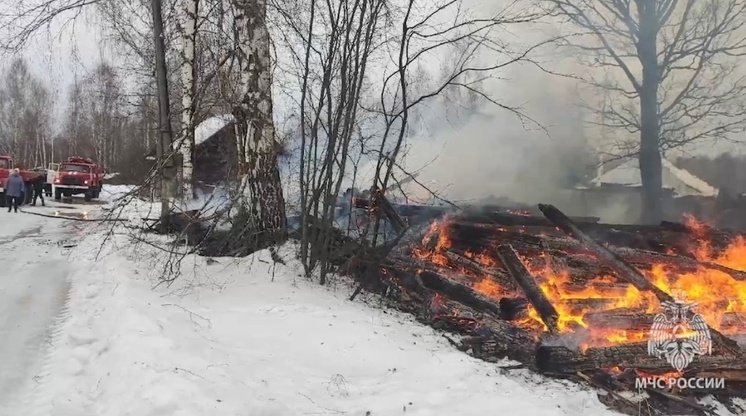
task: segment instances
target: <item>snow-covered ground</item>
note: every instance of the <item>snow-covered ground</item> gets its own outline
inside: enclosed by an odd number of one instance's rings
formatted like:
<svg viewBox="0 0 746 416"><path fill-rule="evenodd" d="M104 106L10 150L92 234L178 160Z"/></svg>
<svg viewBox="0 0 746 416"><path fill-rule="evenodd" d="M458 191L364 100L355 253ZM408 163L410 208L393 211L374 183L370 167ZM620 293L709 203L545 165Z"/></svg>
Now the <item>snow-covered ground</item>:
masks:
<svg viewBox="0 0 746 416"><path fill-rule="evenodd" d="M0 275L0 415L22 415L17 406L25 406L36 383L37 375L42 371L44 354L56 322L63 313L69 286L68 274L70 270L68 259L70 242L78 238L83 229L61 220L36 216L26 213L8 213L6 208L0 208L0 264L2 268ZM70 206L48 202L47 207L23 207L23 211L50 214L55 212L79 214L90 209L89 205Z"/></svg>
<svg viewBox="0 0 746 416"><path fill-rule="evenodd" d="M520 371L509 374L497 366L476 361L450 347L440 335L402 315L345 300L348 290L330 291L299 278L296 267L273 264L267 251L242 260L221 259L208 265L206 259L188 259L183 267L190 272L179 285L153 291L150 273L142 262L145 252L133 256L124 245L106 251L101 262L88 257L98 250L99 239L94 236L78 245L79 253L68 306L70 316L54 341L47 376L36 397L47 404L44 414L71 416L84 415L367 415L478 415L489 409L535 415L608 415L593 393L569 384L543 380ZM287 246L280 253L292 264L292 248Z"/></svg>

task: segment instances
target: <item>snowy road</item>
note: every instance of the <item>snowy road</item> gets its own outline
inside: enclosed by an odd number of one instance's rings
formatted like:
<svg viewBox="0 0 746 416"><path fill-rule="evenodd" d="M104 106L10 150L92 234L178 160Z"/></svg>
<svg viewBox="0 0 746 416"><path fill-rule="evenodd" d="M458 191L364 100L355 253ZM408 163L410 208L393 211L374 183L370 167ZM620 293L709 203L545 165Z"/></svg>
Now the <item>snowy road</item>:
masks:
<svg viewBox="0 0 746 416"><path fill-rule="evenodd" d="M63 241L70 236L73 231L68 221L37 216L25 213L11 214L0 208L0 292L0 416L19 414L17 406L30 400L34 386L43 381L39 377L53 324L63 309L68 292L68 268ZM28 211L50 214L62 208L27 207Z"/></svg>

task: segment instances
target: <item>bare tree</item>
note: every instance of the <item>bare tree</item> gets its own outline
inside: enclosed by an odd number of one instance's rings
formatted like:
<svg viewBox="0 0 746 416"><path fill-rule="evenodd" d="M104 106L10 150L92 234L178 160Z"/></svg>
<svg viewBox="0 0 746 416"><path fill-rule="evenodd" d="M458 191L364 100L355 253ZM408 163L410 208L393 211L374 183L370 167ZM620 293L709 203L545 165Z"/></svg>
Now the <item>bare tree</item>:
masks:
<svg viewBox="0 0 746 416"><path fill-rule="evenodd" d="M286 88L301 90L292 100L297 106L300 153L299 165L301 238L300 257L308 275L319 270L322 285L330 271L330 259L337 247L335 240L340 190L344 180L357 181L357 167L361 160L377 162L371 194L378 195L396 183L397 178L411 180L410 174L401 165L406 140L411 133L410 118L420 107L426 112L426 104L452 89L465 91L523 117L519 110L503 104L484 93L479 82L508 66L526 59L531 48L515 53L497 36L498 30L537 19L536 10L511 6L493 15L475 15L458 0L397 2L388 0L314 0L307 2L286 4L280 0L272 3L279 17L277 33L284 49L277 52L294 58L278 70L296 79ZM364 246L376 246L379 230L377 210L373 210L372 228L360 236ZM425 81L420 70L424 67L442 69L441 73Z"/></svg>
<svg viewBox="0 0 746 416"><path fill-rule="evenodd" d="M273 115L270 44L270 39L266 21L267 13L267 4L265 0L232 0L236 41L236 53L240 76L238 88L240 101L235 105L233 112L235 118L239 171L241 182L240 218L241 238L249 243L249 247L260 248L285 240L287 233L287 224L284 198L278 164L278 152Z"/></svg>
<svg viewBox="0 0 746 416"><path fill-rule="evenodd" d="M166 54L163 30L162 9L162 0L152 0L153 35L156 66L155 70L158 90L159 126L160 139L157 146L158 152L158 162L160 169L161 190L160 194L161 202L160 225L163 232L167 230L170 212L169 181L167 177L167 168L173 165L172 138L172 133L170 115L170 105L166 61Z"/></svg>
<svg viewBox="0 0 746 416"><path fill-rule="evenodd" d="M337 199L348 165L352 140L359 134L358 115L370 57L374 48L382 39L381 29L384 23L387 2L383 0L329 1L324 5L312 0L307 11L308 24L305 28L296 23L306 19L298 19L287 9L277 6L285 24L293 28L301 49L296 51L301 89L300 100L300 170L299 174L301 197L301 259L309 276L316 265L320 265L320 282L324 285L329 269L328 255L332 239ZM326 33L316 33L314 24L324 27L322 21L327 24ZM289 44L296 44L295 40L286 39Z"/></svg>
<svg viewBox="0 0 746 416"><path fill-rule="evenodd" d="M403 9L399 33L392 38L393 62L391 70L385 73L381 90L378 110L382 116L383 132L376 153L377 157L375 173L371 187L371 196L380 195L397 182L394 174L398 171L401 177L413 180L412 175L401 167L405 142L409 134L411 119L416 110L450 89L462 89L488 103L513 114L525 125L530 124L541 129L541 125L524 113L519 108L504 104L481 89L481 81L515 64L524 63L543 68L530 57L533 52L548 42L542 42L515 50L513 45L508 44L495 34L499 31L535 21L542 15L535 9L521 7L519 2L510 2L492 16L473 16L460 0L443 0L425 5L418 0L407 0ZM449 56L442 67L443 73L431 83L417 86L415 69L428 63L435 57ZM380 216L376 216L368 231L373 247L377 244L381 222Z"/></svg>
<svg viewBox="0 0 746 416"><path fill-rule="evenodd" d="M108 64L102 63L97 66L91 75L82 80L80 101L70 103L70 107L80 106L76 111L78 120L84 122L88 136L85 141L86 145L79 149L83 151L84 155L93 157L104 166L112 167L118 158L123 145L125 118L122 86L116 70Z"/></svg>
<svg viewBox="0 0 746 416"><path fill-rule="evenodd" d="M662 151L705 139L729 138L732 134L744 131L746 112L739 103L746 89L746 83L732 58L746 53L745 3L738 0L544 0L554 14L572 23L582 31L572 38L572 45L578 48L586 63L610 72L604 79L591 78L589 83L608 92L611 98L603 107L601 124L631 134L640 134L636 142L623 141L620 146L624 156L638 156L641 171L644 222L658 222L662 216Z"/></svg>
<svg viewBox="0 0 746 416"><path fill-rule="evenodd" d="M82 86L76 75L68 93L68 106L63 133L65 137L67 145L67 150L72 154L80 154L81 144L87 136L85 130L87 126L84 108Z"/></svg>

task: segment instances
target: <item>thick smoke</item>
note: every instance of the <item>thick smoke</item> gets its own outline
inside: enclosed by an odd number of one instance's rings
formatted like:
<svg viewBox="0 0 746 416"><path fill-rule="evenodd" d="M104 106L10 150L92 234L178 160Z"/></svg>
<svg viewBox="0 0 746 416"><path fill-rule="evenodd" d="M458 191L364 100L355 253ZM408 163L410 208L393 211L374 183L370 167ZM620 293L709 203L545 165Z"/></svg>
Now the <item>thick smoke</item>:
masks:
<svg viewBox="0 0 746 416"><path fill-rule="evenodd" d="M418 110L410 131L404 164L407 170L418 172L418 180L447 199L462 202L485 202L506 199L518 203L551 202L574 211L577 194L571 189L584 183L595 173L592 166L598 162L589 144L585 113L580 110L578 97L579 93L576 81L542 71L535 64L525 63L510 66L482 83L481 89L501 104L514 107L528 117L523 119L510 111L460 92L446 90L446 96L426 104ZM515 51L526 49L550 36L547 26L532 24L512 26L500 36ZM568 73L577 68L572 60L559 61L552 47L537 49L531 56L545 68ZM490 14L512 2L467 2L473 13ZM419 186L410 185L407 190L423 203L429 194ZM506 55L480 57L490 62L505 60ZM372 167L361 169L363 175ZM437 80L438 74L427 74Z"/></svg>
<svg viewBox="0 0 746 416"><path fill-rule="evenodd" d="M582 114L575 98L576 92L573 85L565 80L545 73L529 65L522 65L503 75L505 79L485 86L490 94L503 104L519 107L521 112L535 121L523 118L510 111L481 101L475 111L452 117L454 101L446 100L428 107L419 129L408 143L406 165L410 171L419 171L418 179L450 200L476 202L505 198L517 203L534 204L540 202L552 202L572 210L576 193L571 189L587 181L596 161L587 143ZM423 198L426 194L420 190L417 195Z"/></svg>

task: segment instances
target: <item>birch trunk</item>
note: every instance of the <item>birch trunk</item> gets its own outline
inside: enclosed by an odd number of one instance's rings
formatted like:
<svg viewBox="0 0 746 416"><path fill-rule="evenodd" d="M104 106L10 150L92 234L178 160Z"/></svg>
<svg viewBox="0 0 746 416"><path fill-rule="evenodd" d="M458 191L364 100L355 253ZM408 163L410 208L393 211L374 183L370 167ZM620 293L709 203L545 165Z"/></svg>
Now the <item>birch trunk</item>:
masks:
<svg viewBox="0 0 746 416"><path fill-rule="evenodd" d="M182 158L181 174L182 198L186 200L194 198L193 184L195 136L195 120L196 46L197 25L199 0L183 0L184 13L182 26L183 46L183 61L181 69L181 75L183 92L182 105L182 114L183 134L179 148Z"/></svg>
<svg viewBox="0 0 746 416"><path fill-rule="evenodd" d="M271 89L270 39L266 23L267 5L266 0L231 0L235 11L235 28L238 60L240 72L239 93L240 101L234 108L238 148L239 172L241 183L241 210L245 217L244 229L249 230L253 245L258 248L276 243L286 238L287 228L284 199L279 172L277 149L275 138Z"/></svg>

